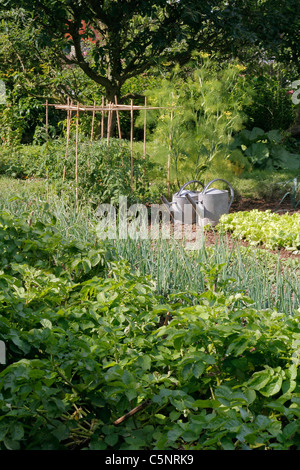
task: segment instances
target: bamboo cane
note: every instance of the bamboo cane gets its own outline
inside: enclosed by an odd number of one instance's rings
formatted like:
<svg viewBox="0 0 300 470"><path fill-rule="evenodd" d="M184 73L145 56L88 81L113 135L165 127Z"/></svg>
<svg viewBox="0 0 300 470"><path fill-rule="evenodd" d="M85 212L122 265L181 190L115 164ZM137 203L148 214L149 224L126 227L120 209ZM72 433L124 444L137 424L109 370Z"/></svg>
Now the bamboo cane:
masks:
<svg viewBox="0 0 300 470"><path fill-rule="evenodd" d="M49 131L48 126L48 100L46 100L46 140L48 144Z"/></svg>
<svg viewBox="0 0 300 470"><path fill-rule="evenodd" d="M47 202L49 202L49 171L47 166L46 180L47 179L46 183L47 185Z"/></svg>
<svg viewBox="0 0 300 470"><path fill-rule="evenodd" d="M102 110L101 119L101 138L105 137L104 136L104 111ZM102 108L103 110L104 106L104 96L102 96Z"/></svg>
<svg viewBox="0 0 300 470"><path fill-rule="evenodd" d="M167 179L168 193L168 197L170 197L170 174L171 160L172 142L172 125L173 115L173 111L171 111L170 123L170 127L169 144L169 149L168 160Z"/></svg>
<svg viewBox="0 0 300 470"><path fill-rule="evenodd" d="M146 158L146 137L147 129L146 131L147 119L147 109L146 111L147 103L147 99L145 96L145 106L144 123L144 158Z"/></svg>
<svg viewBox="0 0 300 470"><path fill-rule="evenodd" d="M145 97L145 103L144 120L144 160L147 158L146 157L146 143L147 127L146 129L147 123L147 109L146 111L147 103L147 97ZM145 161L144 162L143 175L143 189L145 186Z"/></svg>
<svg viewBox="0 0 300 470"><path fill-rule="evenodd" d="M119 139L122 139L121 132L120 123L119 114L119 113L116 109L116 115L117 119L118 129ZM115 96L115 102L116 106L118 105L117 100L117 96Z"/></svg>
<svg viewBox="0 0 300 470"><path fill-rule="evenodd" d="M92 144L93 138L94 129L95 115L96 101L94 101L94 104L92 118L91 134L91 138L90 140Z"/></svg>
<svg viewBox="0 0 300 470"><path fill-rule="evenodd" d="M140 411L151 403L151 399L147 399L124 415L112 423L116 426L122 423L135 414Z"/></svg>
<svg viewBox="0 0 300 470"><path fill-rule="evenodd" d="M48 151L48 139L49 135L48 134L48 100L46 100L46 147ZM46 176L47 194L47 203L49 200L49 194L48 181L49 177L48 168L47 169Z"/></svg>
<svg viewBox="0 0 300 470"><path fill-rule="evenodd" d="M71 111L69 108L67 111L67 135L66 144L65 161L68 157L68 149L69 145L70 129ZM65 181L66 167L66 165L64 165L63 174L63 182ZM69 107L70 102L69 97L67 99L67 104ZM71 107L72 105L72 100L71 102Z"/></svg>
<svg viewBox="0 0 300 470"><path fill-rule="evenodd" d="M133 192L133 101L131 98L131 126L130 139L131 157L131 192Z"/></svg>
<svg viewBox="0 0 300 470"><path fill-rule="evenodd" d="M109 147L109 142L111 130L112 119L112 115L113 111L112 110L113 104L109 102L108 120L107 125L107 147Z"/></svg>
<svg viewBox="0 0 300 470"><path fill-rule="evenodd" d="M79 104L77 101L76 125L76 154L75 167L75 173L76 191L76 202L78 202L78 147L79 125Z"/></svg>
<svg viewBox="0 0 300 470"><path fill-rule="evenodd" d="M120 124L119 113L117 110L116 112L118 127L118 132L120 141L121 157L122 166L124 167L123 152L122 140L121 129ZM115 105L118 106L117 97L116 95L115 98Z"/></svg>

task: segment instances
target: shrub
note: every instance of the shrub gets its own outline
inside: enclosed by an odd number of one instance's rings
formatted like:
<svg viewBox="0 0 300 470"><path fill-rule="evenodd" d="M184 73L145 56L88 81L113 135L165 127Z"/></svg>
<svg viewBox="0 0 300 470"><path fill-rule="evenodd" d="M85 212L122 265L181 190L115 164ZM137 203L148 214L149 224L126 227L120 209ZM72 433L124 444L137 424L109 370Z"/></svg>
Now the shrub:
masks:
<svg viewBox="0 0 300 470"><path fill-rule="evenodd" d="M234 151L239 150L250 163L255 168L272 170L285 169L293 170L300 168L300 155L289 151L284 145L282 141L283 139L281 132L278 130L271 130L267 132L260 128L255 127L251 130L244 129L236 135L231 145L231 149Z"/></svg>

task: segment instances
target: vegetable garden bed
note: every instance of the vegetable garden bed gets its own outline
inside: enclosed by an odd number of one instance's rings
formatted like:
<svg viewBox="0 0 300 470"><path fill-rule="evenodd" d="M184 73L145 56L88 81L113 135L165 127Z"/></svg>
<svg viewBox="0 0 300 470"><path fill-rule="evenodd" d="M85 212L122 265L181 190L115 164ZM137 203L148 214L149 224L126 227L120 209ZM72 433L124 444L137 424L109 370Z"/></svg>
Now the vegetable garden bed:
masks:
<svg viewBox="0 0 300 470"><path fill-rule="evenodd" d="M237 251L214 243L200 252L185 252L181 244L162 243L155 251L149 241L137 244L135 240L113 243L96 240L91 221L85 225L84 215L73 220L65 207L31 201L28 205L17 199L10 202L10 209L19 207L20 213L7 210L1 213L0 240L2 255L0 262L0 326L1 340L6 344L6 364L0 364L0 449L32 449L185 450L300 449L299 366L299 333L300 311L295 302L300 298L295 277L299 271L286 269L280 279L281 266L270 253L270 259L257 250L258 259L252 256L257 247ZM252 283L255 295L266 280L261 296L268 306L258 307L259 297L254 301L246 291ZM209 230L206 235L215 237L216 233Z"/></svg>
<svg viewBox="0 0 300 470"><path fill-rule="evenodd" d="M267 248L273 249L283 249L295 254L300 254L300 213L296 212L292 214L286 213L280 215L269 210L265 211L254 210L227 214L222 216L216 229L221 233L230 232L234 238L240 239L248 241L252 245L263 245Z"/></svg>
<svg viewBox="0 0 300 470"><path fill-rule="evenodd" d="M192 294L197 303L189 301L188 292L163 298L156 293L155 284L148 278L132 272L127 264L114 255L109 246L69 243L60 236L54 220L47 224L39 222L28 224L27 220L17 219L1 214L1 244L4 255L1 259L1 335L8 347L6 365L0 373L0 446L4 449L152 449L227 450L250 449L300 449L298 372L299 312L289 316L272 309L257 310L253 307L251 299L240 292L224 293L225 282L215 282L222 265L207 266L204 291Z"/></svg>

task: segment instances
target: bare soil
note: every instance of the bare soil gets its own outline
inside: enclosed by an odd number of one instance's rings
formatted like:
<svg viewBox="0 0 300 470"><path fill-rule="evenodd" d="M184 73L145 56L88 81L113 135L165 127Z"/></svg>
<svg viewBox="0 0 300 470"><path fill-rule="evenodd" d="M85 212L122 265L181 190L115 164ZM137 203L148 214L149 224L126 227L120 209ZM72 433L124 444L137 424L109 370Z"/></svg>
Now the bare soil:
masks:
<svg viewBox="0 0 300 470"><path fill-rule="evenodd" d="M278 200L253 199L240 197L237 201L233 201L230 211L231 212L244 211L248 211L256 209L261 211L270 210L274 212L283 213L287 212L292 213L296 212L300 213L300 204L297 209L298 210L293 210L291 202L287 198L278 206Z"/></svg>

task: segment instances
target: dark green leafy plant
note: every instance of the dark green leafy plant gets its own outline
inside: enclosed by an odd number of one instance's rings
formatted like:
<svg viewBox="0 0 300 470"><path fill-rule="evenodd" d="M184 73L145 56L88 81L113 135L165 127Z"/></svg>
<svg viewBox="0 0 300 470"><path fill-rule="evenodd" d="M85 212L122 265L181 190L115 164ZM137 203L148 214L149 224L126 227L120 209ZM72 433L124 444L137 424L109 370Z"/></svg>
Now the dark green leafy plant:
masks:
<svg viewBox="0 0 300 470"><path fill-rule="evenodd" d="M245 113L247 117L246 127L251 128L255 127L262 128L267 132L275 129L286 130L291 126L294 120L294 107L289 92L289 81L291 76L297 76L297 72L292 65L285 67L282 63L274 61L266 61L255 66L251 72L251 64L246 74L246 80L252 91L253 100L251 106L245 105Z"/></svg>
<svg viewBox="0 0 300 470"><path fill-rule="evenodd" d="M43 224L15 218L2 212L0 229L2 253L0 279L0 337L7 347L7 364L0 366L0 449L24 449L208 449L299 449L299 353L298 349L299 311L290 316L269 309L257 311L250 299L241 293L224 294L224 280L217 279L223 265L203 267L205 274L205 290L193 294L198 298L195 305L186 295L184 301L158 297L151 279L131 272L126 262L117 259L108 245L79 246L60 237L54 220Z"/></svg>
<svg viewBox="0 0 300 470"><path fill-rule="evenodd" d="M80 201L87 201L117 204L120 196L128 196L128 202L147 201L149 197L149 185L144 177L151 165L147 159L134 152L133 179L133 192L131 188L131 160L130 149L125 140L121 142L117 139L111 139L108 148L106 138L91 144L87 140L80 143L78 153L78 192ZM49 145L37 146L22 146L2 152L0 160L0 172L9 176L26 179L32 177L46 179L48 174L49 184L53 184L58 194L62 192L75 194L75 162L76 158L74 146L70 147L68 157L64 157L66 152L64 140L53 140Z"/></svg>
<svg viewBox="0 0 300 470"><path fill-rule="evenodd" d="M280 130L273 130L266 132L260 128L253 128L251 131L246 129L238 133L231 146L232 150L237 149L241 150L246 158L250 161L254 168L267 169L271 170L276 169L287 169L294 170L299 168L300 164L300 155L292 153L281 143L282 137Z"/></svg>

